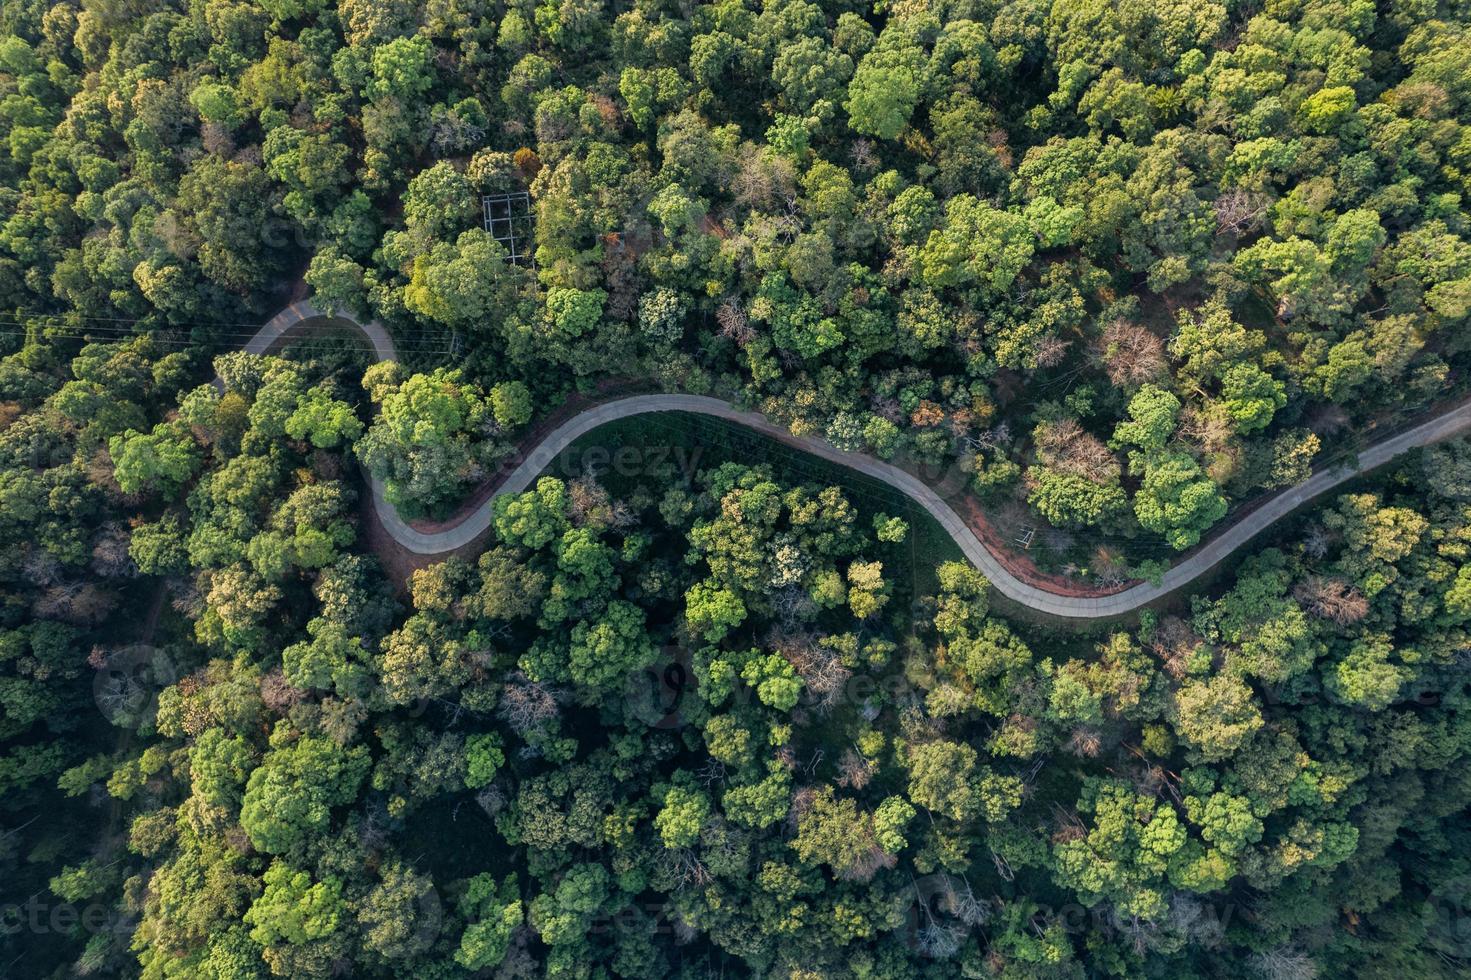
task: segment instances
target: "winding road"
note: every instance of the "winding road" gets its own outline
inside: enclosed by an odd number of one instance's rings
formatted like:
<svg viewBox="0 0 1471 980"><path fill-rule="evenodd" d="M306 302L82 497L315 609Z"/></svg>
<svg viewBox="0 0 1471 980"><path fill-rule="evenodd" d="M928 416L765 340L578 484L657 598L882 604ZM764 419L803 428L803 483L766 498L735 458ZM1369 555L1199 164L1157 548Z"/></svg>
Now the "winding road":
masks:
<svg viewBox="0 0 1471 980"><path fill-rule="evenodd" d="M567 446L584 434L610 422L646 413L677 412L700 414L733 422L885 483L906 494L931 515L1000 593L1023 605L1052 616L1076 620L1104 619L1132 612L1189 584L1297 507L1411 449L1436 443L1471 431L1471 402L1467 402L1361 450L1355 460L1324 468L1305 481L1266 500L1166 572L1157 584L1145 582L1106 596L1070 596L1051 592L1016 578L993 555L937 491L903 469L863 454L839 450L821 438L793 436L786 428L716 398L678 394L648 394L617 399L587 409L548 433L505 478L491 498L525 491ZM415 554L430 555L452 551L471 542L489 527L493 515L489 500L450 528L428 533L406 524L384 496L381 480L371 479L373 503L381 523L398 544ZM344 314L326 315L304 300L288 307L261 328L243 349L256 354L268 353L292 331L335 320L358 327L370 341L378 360L398 360L396 348L386 330L376 322L361 324Z"/></svg>

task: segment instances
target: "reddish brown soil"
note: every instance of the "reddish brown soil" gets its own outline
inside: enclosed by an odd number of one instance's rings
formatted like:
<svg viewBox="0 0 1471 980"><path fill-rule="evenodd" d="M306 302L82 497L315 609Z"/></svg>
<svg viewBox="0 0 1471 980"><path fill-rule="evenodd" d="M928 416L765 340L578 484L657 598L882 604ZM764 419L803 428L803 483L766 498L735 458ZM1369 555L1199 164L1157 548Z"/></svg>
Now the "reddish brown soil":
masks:
<svg viewBox="0 0 1471 980"><path fill-rule="evenodd" d="M1014 577L1029 584L1056 594L1077 597L1094 597L1114 594L1133 586L1139 580L1129 580L1112 587L1090 586L1068 577L1042 571L1027 555L1014 551L990 521L976 500L968 496L960 496L950 501L952 506L986 548Z"/></svg>
<svg viewBox="0 0 1471 980"><path fill-rule="evenodd" d="M385 572L386 577L400 598L407 598L409 591L409 584L415 571L441 562L453 556L472 562L485 547L489 530L462 547L451 552L428 555L416 554L403 547L389 535L379 520L369 496L365 495L360 504L360 531L366 547L377 557Z"/></svg>

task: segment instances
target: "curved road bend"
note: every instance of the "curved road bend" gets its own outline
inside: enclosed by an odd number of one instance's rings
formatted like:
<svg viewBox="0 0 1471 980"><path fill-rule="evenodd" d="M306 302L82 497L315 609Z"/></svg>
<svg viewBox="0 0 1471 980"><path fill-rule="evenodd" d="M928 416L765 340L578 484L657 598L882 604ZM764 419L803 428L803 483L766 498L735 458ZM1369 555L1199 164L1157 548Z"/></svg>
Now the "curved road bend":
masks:
<svg viewBox="0 0 1471 980"><path fill-rule="evenodd" d="M627 397L591 407L550 432L505 479L491 498L525 491L567 446L589 431L611 422L646 413L683 412L710 416L733 422L885 483L906 494L930 514L998 591L1014 601L1052 616L1081 620L1106 618L1128 613L1183 587L1215 566L1267 527L1311 499L1414 448L1429 445L1471 431L1471 401L1362 450L1353 464L1342 463L1317 472L1304 482L1275 495L1231 525L1188 558L1170 568L1158 584L1142 583L1112 595L1093 597L1068 596L1047 591L1015 578L991 553L940 495L909 472L867 455L839 450L817 437L798 437L757 413L743 411L722 400L704 396L676 394L651 394ZM385 499L381 480L371 479L375 512L392 537L410 552L427 555L447 552L469 543L488 528L494 515L488 501L451 528L430 533L411 528ZM363 325L343 314L328 317L305 300L288 307L266 324L243 349L252 353L266 353L291 330L313 321L334 320L355 324L369 337L379 360L398 360L392 339L378 322Z"/></svg>

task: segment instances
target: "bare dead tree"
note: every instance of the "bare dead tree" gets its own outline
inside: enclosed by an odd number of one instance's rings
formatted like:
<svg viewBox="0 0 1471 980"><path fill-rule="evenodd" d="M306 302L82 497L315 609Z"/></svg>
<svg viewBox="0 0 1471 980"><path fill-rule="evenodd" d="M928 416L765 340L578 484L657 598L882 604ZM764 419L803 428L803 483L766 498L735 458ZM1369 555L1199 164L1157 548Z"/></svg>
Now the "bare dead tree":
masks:
<svg viewBox="0 0 1471 980"><path fill-rule="evenodd" d="M729 297L721 302L716 311L716 319L720 329L720 334L731 339L740 347L744 347L752 341L756 334L754 329L749 325L746 310L738 297Z"/></svg>
<svg viewBox="0 0 1471 980"><path fill-rule="evenodd" d="M801 821L811 809L818 794L817 789L811 785L798 788L793 794L787 818L787 824L791 831L795 833Z"/></svg>
<svg viewBox="0 0 1471 980"><path fill-rule="evenodd" d="M956 886L956 879L946 876L945 887L942 897L943 906L948 913L953 915L968 927L973 927L984 924L990 917L992 910L990 904L976 896L969 881L962 875L960 888Z"/></svg>
<svg viewBox="0 0 1471 980"><path fill-rule="evenodd" d="M1151 941L1158 928L1152 923L1137 916L1131 916L1126 920L1115 919L1128 935L1130 943L1137 955L1143 955L1152 945Z"/></svg>
<svg viewBox="0 0 1471 980"><path fill-rule="evenodd" d="M1035 762L1030 766L1023 778L1023 783L1028 786L1032 785L1039 774L1046 765L1048 760L1047 756L1044 755L1037 758Z"/></svg>
<svg viewBox="0 0 1471 980"><path fill-rule="evenodd" d="M387 845L393 823L388 816L388 807L384 800L378 800L365 806L368 812L357 830L357 839L366 851L379 851Z"/></svg>
<svg viewBox="0 0 1471 980"><path fill-rule="evenodd" d="M855 853L844 867L838 870L836 876L841 880L863 882L870 881L879 870L891 869L897 865L898 857L885 851L871 836L867 844Z"/></svg>
<svg viewBox="0 0 1471 980"><path fill-rule="evenodd" d="M1065 747L1071 753L1081 758L1093 758L1097 756L1101 748L1102 741L1100 733L1095 729L1089 726L1079 726L1074 728Z"/></svg>
<svg viewBox="0 0 1471 980"><path fill-rule="evenodd" d="M1312 614L1340 625L1348 625L1362 620L1369 611L1369 601L1357 587L1341 579L1312 574L1296 585L1293 592L1294 597Z"/></svg>
<svg viewBox="0 0 1471 980"><path fill-rule="evenodd" d="M1164 769L1158 765L1146 765L1134 766L1130 773L1130 777L1136 791L1140 795L1148 797L1157 796L1167 784L1167 777Z"/></svg>
<svg viewBox="0 0 1471 980"><path fill-rule="evenodd" d="M967 436L965 440L966 447L977 450L993 450L999 447L1010 445L1012 439L1009 424L1004 421L992 427L979 430Z"/></svg>
<svg viewBox="0 0 1471 980"><path fill-rule="evenodd" d="M590 471L568 484L569 516L575 525L602 528L610 527L614 522L614 513L609 494Z"/></svg>
<svg viewBox="0 0 1471 980"><path fill-rule="evenodd" d="M866 787L876 774L877 768L872 762L853 749L847 749L841 757L837 766L839 774L837 784L846 788L861 790Z"/></svg>
<svg viewBox="0 0 1471 980"><path fill-rule="evenodd" d="M991 851L993 864L999 876L1009 882L1015 880L1015 873L1007 860L1000 854L993 850Z"/></svg>
<svg viewBox="0 0 1471 980"><path fill-rule="evenodd" d="M1120 318L1107 325L1094 349L1095 355L1103 365L1111 382L1121 387L1136 387L1160 376L1166 369L1163 341L1144 325Z"/></svg>
<svg viewBox="0 0 1471 980"><path fill-rule="evenodd" d="M62 566L59 560L44 548L33 547L21 562L21 572L26 582L34 586L43 587L56 583L60 579Z"/></svg>
<svg viewBox="0 0 1471 980"><path fill-rule="evenodd" d="M711 757L706 760L704 765L695 775L706 787L726 781L727 776L726 765L718 759Z"/></svg>
<svg viewBox="0 0 1471 980"><path fill-rule="evenodd" d="M497 710L502 719L520 738L561 714L556 694L542 682L531 681L518 671L502 689L502 697Z"/></svg>
<svg viewBox="0 0 1471 980"><path fill-rule="evenodd" d="M1096 483L1105 483L1117 477L1119 470L1118 459L1100 439L1085 431L1074 419L1065 419L1039 426L1036 433L1037 454L1048 468L1078 475Z"/></svg>
<svg viewBox="0 0 1471 980"><path fill-rule="evenodd" d="M908 744L920 744L931 741L943 735L943 723L929 715L920 699L916 698L901 706L899 714L900 737Z"/></svg>
<svg viewBox="0 0 1471 980"><path fill-rule="evenodd" d="M1241 234L1255 231L1262 226L1272 199L1264 193L1237 188L1228 191L1219 196L1214 203L1214 211L1217 222L1217 234Z"/></svg>
<svg viewBox="0 0 1471 980"><path fill-rule="evenodd" d="M813 775L821 764L825 757L825 750L820 747L814 749L813 753L804 769L809 777Z"/></svg>
<svg viewBox="0 0 1471 980"><path fill-rule="evenodd" d="M277 714L284 715L292 706L306 699L308 693L293 686L285 677L281 667L276 667L264 674L261 678L259 686L262 701L269 710Z"/></svg>
<svg viewBox="0 0 1471 980"><path fill-rule="evenodd" d="M117 605L116 596L92 583L72 582L62 582L49 586L34 604L34 612L39 618L58 619L80 625L96 624L105 618Z"/></svg>
<svg viewBox="0 0 1471 980"><path fill-rule="evenodd" d="M205 123L201 128L201 139L206 152L222 158L229 158L235 151L236 147L227 129L219 124L211 123Z"/></svg>
<svg viewBox="0 0 1471 980"><path fill-rule="evenodd" d="M1187 405L1181 413L1179 426L1181 434L1184 438L1198 445L1207 452L1222 452L1231 444L1235 431L1230 419L1222 411L1214 411L1194 405Z"/></svg>
<svg viewBox="0 0 1471 980"><path fill-rule="evenodd" d="M612 505L612 525L619 529L625 529L637 526L640 522L637 512L625 501L617 500Z"/></svg>
<svg viewBox="0 0 1471 980"><path fill-rule="evenodd" d="M175 611L191 618L196 618L204 612L204 598L196 580L170 580L169 587L174 596L170 604Z"/></svg>
<svg viewBox="0 0 1471 980"><path fill-rule="evenodd" d="M795 173L791 162L786 157L764 152L754 144L747 144L738 158L730 189L736 205L746 210L768 210L778 202L792 197L795 186Z"/></svg>
<svg viewBox="0 0 1471 980"><path fill-rule="evenodd" d="M943 922L935 914L925 896L921 893L918 883L911 874L910 878L915 897L915 902L920 918L916 925L915 940L916 949L924 955L936 958L948 958L957 952L964 941L966 932L959 924Z"/></svg>
<svg viewBox="0 0 1471 980"><path fill-rule="evenodd" d="M1087 833L1085 825L1076 813L1065 809L1059 805L1054 803L1052 807L1052 815L1054 828L1051 837L1054 843L1063 843L1084 838Z"/></svg>
<svg viewBox="0 0 1471 980"><path fill-rule="evenodd" d="M904 411L897 398L889 396L874 396L871 400L872 409L876 415L896 424L903 422L906 416Z"/></svg>
<svg viewBox="0 0 1471 980"><path fill-rule="evenodd" d="M125 527L117 522L108 522L101 527L93 545L91 567L98 575L109 578L131 578L139 575L139 569L129 553L131 535Z"/></svg>
<svg viewBox="0 0 1471 980"><path fill-rule="evenodd" d="M1152 635L1149 645L1161 659L1164 669L1174 677L1183 677L1186 671L1188 658L1204 641L1193 630L1185 620L1176 616L1169 616L1162 620Z"/></svg>
<svg viewBox="0 0 1471 980"><path fill-rule="evenodd" d="M676 914L673 918L673 933L676 944L681 945L687 945L702 936L703 932L698 927Z"/></svg>
<svg viewBox="0 0 1471 980"><path fill-rule="evenodd" d="M1104 585L1111 586L1120 584L1126 580L1128 573L1128 564L1126 556L1120 551L1107 545L1101 545L1094 550L1091 566L1093 571Z"/></svg>
<svg viewBox="0 0 1471 980"><path fill-rule="evenodd" d="M1064 361L1071 342L1058 336L1050 334L1041 338L1037 343L1034 355L1034 362L1038 368L1045 369L1055 367Z"/></svg>
<svg viewBox="0 0 1471 980"><path fill-rule="evenodd" d="M600 264L603 271L609 294L605 312L609 318L622 321L632 320L637 311L638 302L643 290L640 276L637 269L637 257L634 251L625 245L625 235L604 235L603 255Z"/></svg>
<svg viewBox="0 0 1471 980"><path fill-rule="evenodd" d="M773 610L784 630L791 630L810 618L816 606L809 593L798 584L793 584L780 589L772 597Z"/></svg>
<svg viewBox="0 0 1471 980"><path fill-rule="evenodd" d="M1176 892L1171 897L1169 911L1163 923L1170 932L1188 937L1193 944L1209 949L1218 947L1225 938L1225 924L1215 908L1196 895L1186 892Z"/></svg>
<svg viewBox="0 0 1471 980"><path fill-rule="evenodd" d="M479 791L475 798L478 805L489 815L493 817L502 811L509 802L508 791L499 779Z"/></svg>
<svg viewBox="0 0 1471 980"><path fill-rule="evenodd" d="M688 886L702 887L712 880L711 874L692 848L678 848L664 851L658 859L668 877L675 882L675 890L679 891Z"/></svg>
<svg viewBox="0 0 1471 980"><path fill-rule="evenodd" d="M804 682L805 689L811 697L813 710L826 714L840 703L852 676L851 670L844 666L838 652L817 642L810 634L793 636L774 629L768 636L767 643L792 665Z"/></svg>
<svg viewBox="0 0 1471 980"><path fill-rule="evenodd" d="M1049 464L1063 453L1071 442L1084 434L1081 425L1074 419L1069 418L1038 426L1034 436L1038 454Z"/></svg>
<svg viewBox="0 0 1471 980"><path fill-rule="evenodd" d="M1293 946L1285 946L1274 950L1258 953L1250 957L1249 962L1254 970L1266 980L1314 980L1318 975L1318 968L1316 963L1307 953Z"/></svg>
<svg viewBox="0 0 1471 980"><path fill-rule="evenodd" d="M1309 526L1304 536L1302 547L1306 556L1313 559L1322 559L1327 555L1333 540L1333 535L1328 529L1319 524L1314 524Z"/></svg>

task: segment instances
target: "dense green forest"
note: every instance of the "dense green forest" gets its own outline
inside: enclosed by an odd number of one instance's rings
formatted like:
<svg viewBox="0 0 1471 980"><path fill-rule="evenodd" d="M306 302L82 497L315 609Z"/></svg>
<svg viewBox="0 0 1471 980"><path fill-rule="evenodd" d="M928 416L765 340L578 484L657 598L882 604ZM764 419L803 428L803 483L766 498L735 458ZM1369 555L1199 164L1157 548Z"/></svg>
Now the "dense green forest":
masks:
<svg viewBox="0 0 1471 980"><path fill-rule="evenodd" d="M1030 561L1082 589L1148 578L1269 493L1466 393L1471 357L1471 8L1464 0L883 0L515 0L3 0L0 25L0 976L237 980L273 977L709 978L1458 977L1471 964L1471 451L1463 441L1415 451L1286 521L1198 588L1115 623L1061 626L1000 602L922 510L847 471L684 419L633 421L593 434L525 493L497 496L487 536L443 560L415 560L377 525L365 474L406 519L450 520L559 413L625 389L719 395L791 430L949 480L983 515L1040 530ZM318 307L386 325L403 359L376 363L361 333L328 325L263 356L235 350L277 309L307 294Z"/></svg>

